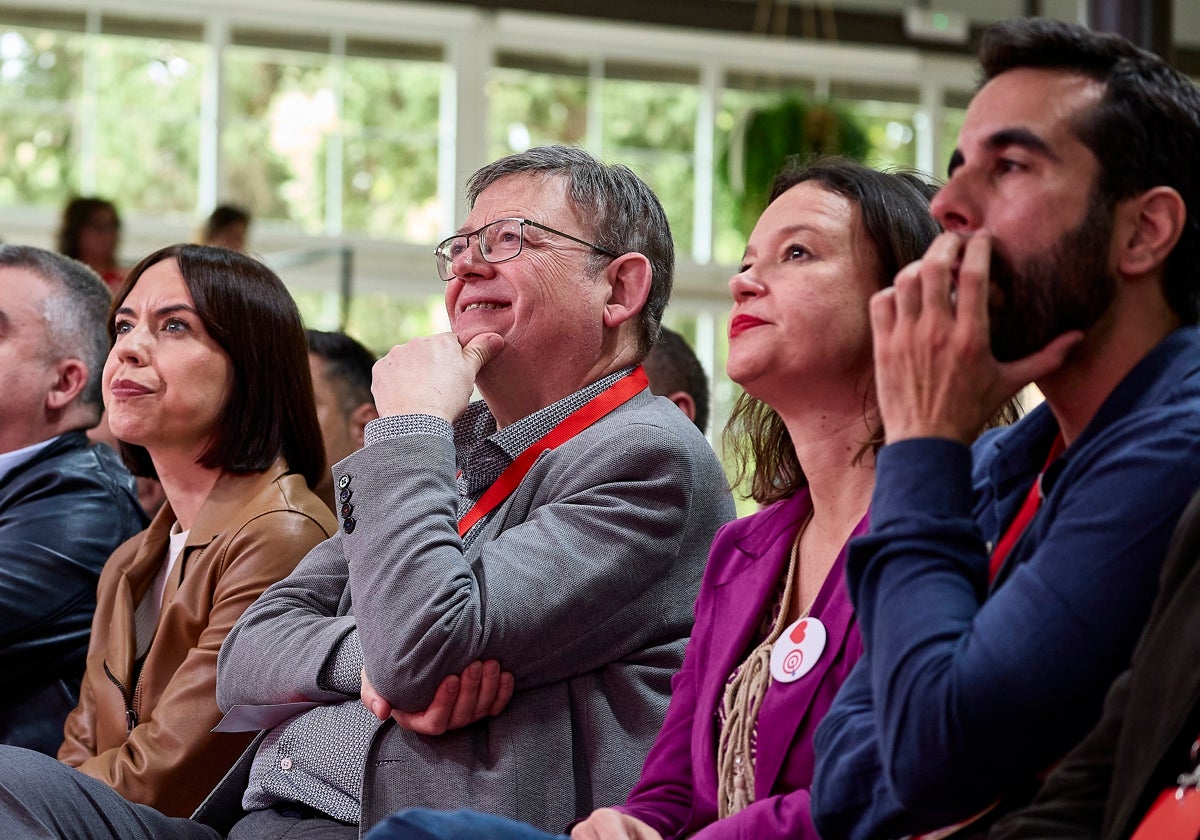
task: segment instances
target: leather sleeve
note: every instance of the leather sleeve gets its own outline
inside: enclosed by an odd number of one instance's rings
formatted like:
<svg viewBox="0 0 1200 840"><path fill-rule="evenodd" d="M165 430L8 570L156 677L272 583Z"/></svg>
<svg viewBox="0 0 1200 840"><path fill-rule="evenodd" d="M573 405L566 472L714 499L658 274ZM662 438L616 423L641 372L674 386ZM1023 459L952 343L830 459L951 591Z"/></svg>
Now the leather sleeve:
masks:
<svg viewBox="0 0 1200 840"><path fill-rule="evenodd" d="M101 568L117 546L145 525L134 496L121 487L118 479L130 477L106 472L97 454L78 449L49 459L5 480L0 503L0 690L8 692L59 677L67 670L81 671L95 605L95 592Z"/></svg>

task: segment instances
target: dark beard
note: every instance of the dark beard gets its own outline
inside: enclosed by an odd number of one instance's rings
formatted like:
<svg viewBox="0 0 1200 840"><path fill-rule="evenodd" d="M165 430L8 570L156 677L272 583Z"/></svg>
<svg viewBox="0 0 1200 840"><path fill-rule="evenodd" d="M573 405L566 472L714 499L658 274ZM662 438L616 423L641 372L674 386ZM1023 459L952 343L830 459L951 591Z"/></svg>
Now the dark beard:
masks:
<svg viewBox="0 0 1200 840"><path fill-rule="evenodd" d="M993 246L990 269L991 297L989 311L992 352L998 361L1007 362L1025 357L1043 348L1053 339L1067 331L1088 329L1103 315L1116 295L1116 281L1107 265L1113 225L1110 204L1094 194L1089 198L1087 215L1076 228L1064 234L1053 247L1023 259L1017 266Z"/></svg>

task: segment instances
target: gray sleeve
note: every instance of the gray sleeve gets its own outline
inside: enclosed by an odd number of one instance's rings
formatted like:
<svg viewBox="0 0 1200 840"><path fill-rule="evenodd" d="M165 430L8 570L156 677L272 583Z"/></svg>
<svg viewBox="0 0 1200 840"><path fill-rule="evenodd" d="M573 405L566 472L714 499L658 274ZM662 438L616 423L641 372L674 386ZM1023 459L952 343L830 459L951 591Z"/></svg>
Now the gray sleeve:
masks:
<svg viewBox="0 0 1200 840"><path fill-rule="evenodd" d="M326 664L342 646L342 640L354 631L354 616L337 614L348 575L340 546L341 532L313 548L292 574L268 588L243 614L229 633L218 656L217 703L223 711L235 704L261 705L305 700L336 702L357 694L357 689L338 692L320 680Z"/></svg>
<svg viewBox="0 0 1200 840"><path fill-rule="evenodd" d="M725 520L714 503L693 514L713 520L699 528L689 528L689 510L696 479L693 452L673 432L653 424L624 422L590 430L541 458L516 492L509 509L501 509L466 558L456 528L453 453L450 442L431 436L409 436L378 442L343 462L354 484L358 527L340 540L350 568L350 584L367 672L378 691L397 709L425 709L439 681L477 659L496 658L527 689L598 668L643 648L664 635L664 603L683 590L689 609L713 530Z"/></svg>

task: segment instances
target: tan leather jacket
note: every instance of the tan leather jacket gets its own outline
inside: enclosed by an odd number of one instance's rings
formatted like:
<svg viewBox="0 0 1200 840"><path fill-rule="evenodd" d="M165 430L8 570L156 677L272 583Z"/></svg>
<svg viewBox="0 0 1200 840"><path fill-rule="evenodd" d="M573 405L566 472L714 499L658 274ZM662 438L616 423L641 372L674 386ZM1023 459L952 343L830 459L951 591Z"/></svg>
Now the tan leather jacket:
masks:
<svg viewBox="0 0 1200 840"><path fill-rule="evenodd" d="M167 503L145 531L120 546L102 570L80 701L65 723L65 740L58 753L59 759L106 783L128 799L149 805L171 816L189 816L251 740L253 734L212 734L221 716L215 701L216 663L221 643L236 620L267 586L288 575L310 549L336 531L337 521L299 475L290 474L281 459L263 473L221 476L196 517L182 553L167 579L158 629L139 675L135 678L135 607L165 560L175 516Z"/></svg>

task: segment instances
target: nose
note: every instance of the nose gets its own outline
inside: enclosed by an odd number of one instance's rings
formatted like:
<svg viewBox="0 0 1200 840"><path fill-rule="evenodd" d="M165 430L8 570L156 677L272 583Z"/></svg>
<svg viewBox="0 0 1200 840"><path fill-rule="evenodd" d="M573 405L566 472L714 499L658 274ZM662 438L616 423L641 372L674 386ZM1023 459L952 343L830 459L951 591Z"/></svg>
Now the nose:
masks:
<svg viewBox="0 0 1200 840"><path fill-rule="evenodd" d="M135 325L126 332L117 335L111 354L122 361L135 366L140 366L147 363L150 345L149 330L143 325Z"/></svg>
<svg viewBox="0 0 1200 840"><path fill-rule="evenodd" d="M735 302L761 295L765 288L753 271L753 267L749 267L731 277L729 281L730 291Z"/></svg>
<svg viewBox="0 0 1200 840"><path fill-rule="evenodd" d="M969 175L960 168L935 195L931 202L930 208L933 215L946 231L955 232L972 232L981 226L980 214L974 192L971 187Z"/></svg>

